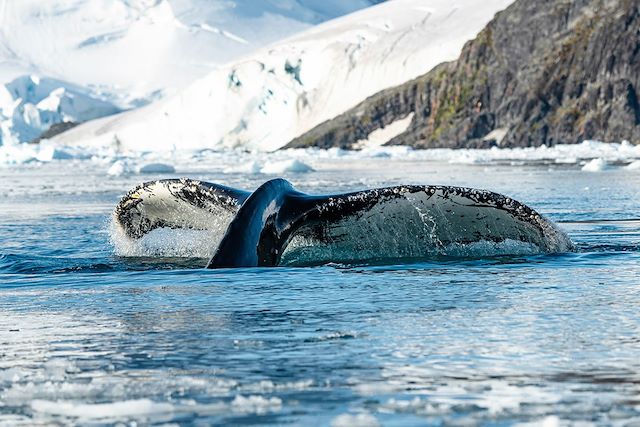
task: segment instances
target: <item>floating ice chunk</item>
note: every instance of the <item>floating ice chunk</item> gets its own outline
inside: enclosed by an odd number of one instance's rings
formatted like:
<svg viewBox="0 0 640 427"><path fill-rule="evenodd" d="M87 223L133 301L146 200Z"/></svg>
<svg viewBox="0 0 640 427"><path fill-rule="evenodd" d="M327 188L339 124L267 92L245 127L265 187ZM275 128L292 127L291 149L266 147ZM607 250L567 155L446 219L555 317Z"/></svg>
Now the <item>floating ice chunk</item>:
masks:
<svg viewBox="0 0 640 427"><path fill-rule="evenodd" d="M59 148L49 145L41 145L38 150L36 157L36 160L43 162L49 162L53 160L66 160L75 158L73 155Z"/></svg>
<svg viewBox="0 0 640 427"><path fill-rule="evenodd" d="M632 170L640 170L640 160L635 160L637 161L634 161L625 167L625 169Z"/></svg>
<svg viewBox="0 0 640 427"><path fill-rule="evenodd" d="M240 173L255 174L260 173L262 167L260 163L254 160L253 160L239 166L232 166L224 169L224 173Z"/></svg>
<svg viewBox="0 0 640 427"><path fill-rule="evenodd" d="M389 158L393 155L387 150L383 148L367 148L363 150L363 154L369 155L370 157L375 158Z"/></svg>
<svg viewBox="0 0 640 427"><path fill-rule="evenodd" d="M268 399L258 395L254 395L246 397L238 394L231 403L232 410L236 412L247 413L264 414L270 412L275 412L280 410L282 406L282 400L276 397L272 397Z"/></svg>
<svg viewBox="0 0 640 427"><path fill-rule="evenodd" d="M173 411L173 405L166 403L160 403L154 402L148 399L140 399L138 400L132 400L101 404L90 404L78 403L70 401L60 401L34 400L31 405L32 411L55 415L59 415L75 417L86 419L91 419L114 418L136 416L150 414L168 413Z"/></svg>
<svg viewBox="0 0 640 427"><path fill-rule="evenodd" d="M583 171L593 172L597 172L602 171L609 168L609 166L605 160L601 158L595 158L597 159L593 159L585 164L582 168Z"/></svg>
<svg viewBox="0 0 640 427"><path fill-rule="evenodd" d="M0 384L5 385L9 383L18 383L21 379L25 377L26 373L24 370L18 368L12 367L4 370L0 370Z"/></svg>
<svg viewBox="0 0 640 427"><path fill-rule="evenodd" d="M401 412L425 413L432 412L436 409L434 405L426 399L422 399L419 397L414 397L412 400L408 400L391 398L387 402L382 405L382 410L390 412L396 412L403 413Z"/></svg>
<svg viewBox="0 0 640 427"><path fill-rule="evenodd" d="M252 392L265 393L277 391L292 390L305 390L309 388L314 384L313 380L309 379L307 380L279 383L274 383L269 380L263 380L256 383L252 383L240 386L239 389L243 391ZM239 345L239 343L234 342L234 345Z"/></svg>
<svg viewBox="0 0 640 427"><path fill-rule="evenodd" d="M570 156L566 156L568 157L559 157L555 159L555 163L558 164L574 164L578 163L578 159L576 157Z"/></svg>
<svg viewBox="0 0 640 427"><path fill-rule="evenodd" d="M481 156L475 156L471 155L469 151L461 151L456 157L455 155L447 161L451 164L469 164L469 165L482 163Z"/></svg>
<svg viewBox="0 0 640 427"><path fill-rule="evenodd" d="M292 159L280 161L268 162L264 165L260 171L261 173L268 174L295 173L303 173L312 172L314 169L308 165L296 159Z"/></svg>
<svg viewBox="0 0 640 427"><path fill-rule="evenodd" d="M140 166L138 169L138 173L142 174L161 173L175 173L175 167L169 164L161 163L150 163Z"/></svg>
<svg viewBox="0 0 640 427"><path fill-rule="evenodd" d="M518 423L518 427L535 427L533 426L542 427L557 427L561 425L560 418L554 415L550 415L545 417L541 419L537 419L530 422Z"/></svg>
<svg viewBox="0 0 640 427"><path fill-rule="evenodd" d="M67 160L77 158L74 154L57 146L47 144L43 142L39 144L14 144L0 145L0 163L13 164L22 164L35 161L44 162L49 162L53 160Z"/></svg>
<svg viewBox="0 0 640 427"><path fill-rule="evenodd" d="M376 427L380 425L376 418L372 415L367 413L354 414L356 415L348 414L344 414L340 415L332 420L331 425L333 427Z"/></svg>
<svg viewBox="0 0 640 427"><path fill-rule="evenodd" d="M0 145L0 163L12 165L13 164L24 164L36 160L37 154L36 150L32 144L9 144L5 145Z"/></svg>
<svg viewBox="0 0 640 427"><path fill-rule="evenodd" d="M113 163L109 169L108 168L107 174L113 176L120 176L131 172L129 165L123 160L118 160Z"/></svg>
<svg viewBox="0 0 640 427"><path fill-rule="evenodd" d="M336 158L345 156L351 153L350 152L350 151L337 147L334 147L327 149L326 152L329 156L330 157L336 157Z"/></svg>

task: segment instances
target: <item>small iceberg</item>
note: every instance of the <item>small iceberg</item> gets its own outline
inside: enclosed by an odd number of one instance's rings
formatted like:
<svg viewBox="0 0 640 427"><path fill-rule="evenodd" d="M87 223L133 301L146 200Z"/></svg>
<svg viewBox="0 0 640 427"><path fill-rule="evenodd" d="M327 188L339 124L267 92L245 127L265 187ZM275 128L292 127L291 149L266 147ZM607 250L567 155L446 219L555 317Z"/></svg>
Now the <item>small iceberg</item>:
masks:
<svg viewBox="0 0 640 427"><path fill-rule="evenodd" d="M116 160L110 167L107 172L108 175L113 176L120 176L131 172L129 165L123 160Z"/></svg>
<svg viewBox="0 0 640 427"><path fill-rule="evenodd" d="M271 174L294 173L306 173L314 171L312 167L303 162L296 159L291 159L282 161L268 162L263 166L260 172L264 174Z"/></svg>
<svg viewBox="0 0 640 427"><path fill-rule="evenodd" d="M595 158L588 162L582 167L582 171L593 172L597 172L605 170L609 168L608 164L604 159L600 158Z"/></svg>
<svg viewBox="0 0 640 427"><path fill-rule="evenodd" d="M630 170L640 170L640 160L636 160L626 166L625 169Z"/></svg>
<svg viewBox="0 0 640 427"><path fill-rule="evenodd" d="M139 167L137 172L140 174L165 173L175 173L175 168L173 165L162 163L149 163Z"/></svg>
<svg viewBox="0 0 640 427"><path fill-rule="evenodd" d="M41 144L36 155L36 160L43 162L49 162L55 160L69 160L74 158L73 155L59 148L49 145Z"/></svg>
<svg viewBox="0 0 640 427"><path fill-rule="evenodd" d="M256 174L260 173L262 167L259 162L253 160L239 166L234 166L224 169L224 173L239 173Z"/></svg>

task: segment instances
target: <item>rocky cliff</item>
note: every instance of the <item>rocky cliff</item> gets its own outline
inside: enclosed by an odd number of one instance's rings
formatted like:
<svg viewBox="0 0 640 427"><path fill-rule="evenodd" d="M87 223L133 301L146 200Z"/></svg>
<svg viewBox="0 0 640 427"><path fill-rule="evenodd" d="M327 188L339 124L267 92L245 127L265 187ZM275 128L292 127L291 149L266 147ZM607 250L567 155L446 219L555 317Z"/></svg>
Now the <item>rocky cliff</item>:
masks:
<svg viewBox="0 0 640 427"><path fill-rule="evenodd" d="M499 13L475 39L466 45L457 61L442 64L420 78L376 94L345 113L320 125L289 143L287 147L315 146L352 148L372 132L414 113L409 128L386 143L408 145L420 148L443 147L487 147L493 145L513 147L576 143L586 139L609 141L629 140L636 144L640 143L640 104L637 93L640 83L640 2L636 0L518 0L507 9Z"/></svg>

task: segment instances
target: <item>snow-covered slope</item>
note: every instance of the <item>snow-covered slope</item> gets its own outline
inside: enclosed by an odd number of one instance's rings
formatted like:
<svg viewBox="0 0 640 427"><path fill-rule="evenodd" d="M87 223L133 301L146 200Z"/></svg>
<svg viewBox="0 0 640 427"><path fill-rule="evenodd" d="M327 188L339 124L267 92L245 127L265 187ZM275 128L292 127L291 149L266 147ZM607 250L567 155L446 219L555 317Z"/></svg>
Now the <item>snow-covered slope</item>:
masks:
<svg viewBox="0 0 640 427"><path fill-rule="evenodd" d="M0 0L0 82L6 82L26 73L52 77L81 85L105 86L135 96L145 96L152 91L180 87L207 73L212 67L324 21L371 5L371 0L93 0Z"/></svg>
<svg viewBox="0 0 640 427"><path fill-rule="evenodd" d="M137 110L83 125L59 136L56 141L68 144L116 145L129 150L161 150L239 147L262 150L274 150L316 125L340 113L381 89L399 84L426 72L438 63L456 58L465 42L475 36L498 10L505 8L511 0L393 0L314 27L298 35L215 70L176 95Z"/></svg>
<svg viewBox="0 0 640 427"><path fill-rule="evenodd" d="M55 123L89 119L113 113L119 109L137 107L166 93L172 93L211 71L218 65L272 42L327 20L372 5L374 0L50 0L0 0L0 144L31 141Z"/></svg>

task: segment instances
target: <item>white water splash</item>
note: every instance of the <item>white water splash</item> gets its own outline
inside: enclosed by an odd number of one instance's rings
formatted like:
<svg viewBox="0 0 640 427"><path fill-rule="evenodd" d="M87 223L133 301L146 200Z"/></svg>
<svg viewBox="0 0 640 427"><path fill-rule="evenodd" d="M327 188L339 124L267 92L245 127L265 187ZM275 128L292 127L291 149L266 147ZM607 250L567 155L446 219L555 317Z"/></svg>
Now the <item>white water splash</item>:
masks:
<svg viewBox="0 0 640 427"><path fill-rule="evenodd" d="M141 238L134 239L127 236L119 225L112 223L110 227L110 241L114 248L114 252L117 256L126 257L176 258L197 258L206 259L211 258L223 236L224 230L199 230L158 228L151 231Z"/></svg>

